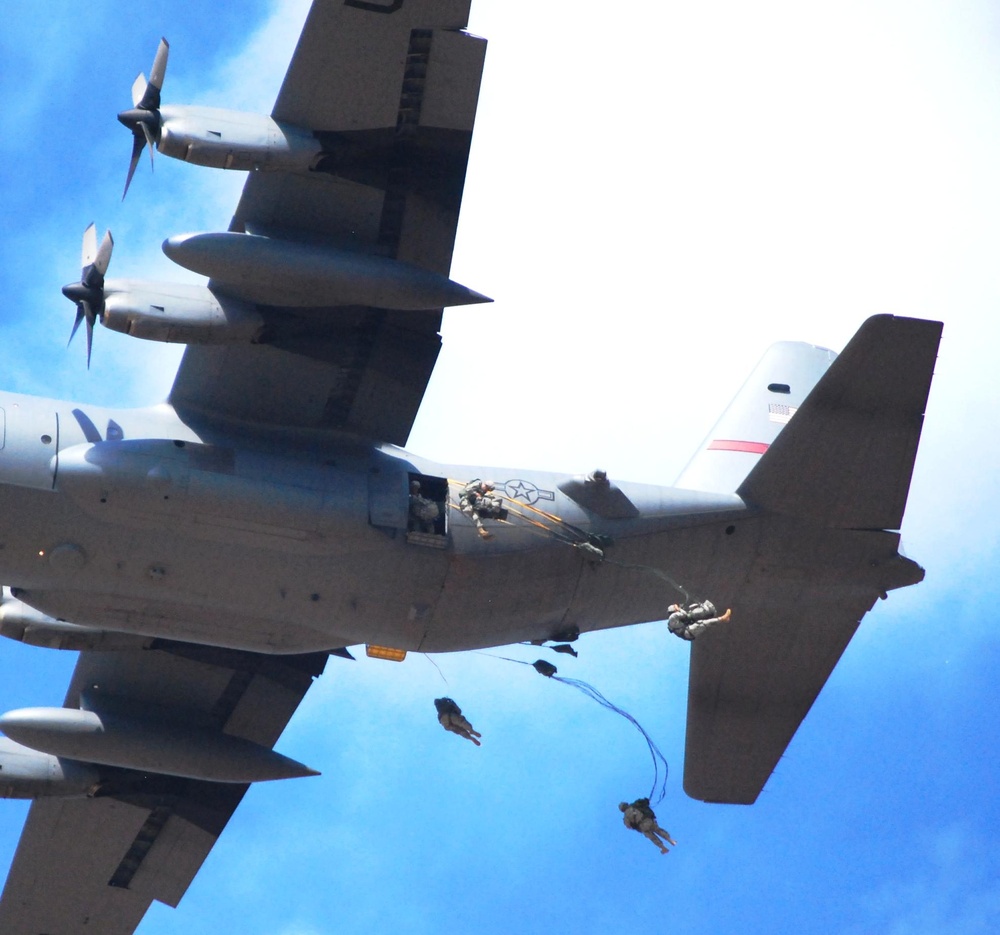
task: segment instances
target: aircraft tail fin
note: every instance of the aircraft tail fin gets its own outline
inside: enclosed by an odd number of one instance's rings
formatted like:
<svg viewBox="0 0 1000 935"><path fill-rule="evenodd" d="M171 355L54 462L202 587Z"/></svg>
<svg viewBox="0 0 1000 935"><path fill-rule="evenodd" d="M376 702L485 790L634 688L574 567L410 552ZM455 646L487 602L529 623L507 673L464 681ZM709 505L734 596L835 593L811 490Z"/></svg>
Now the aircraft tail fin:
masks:
<svg viewBox="0 0 1000 935"><path fill-rule="evenodd" d="M676 481L675 487L722 493L735 492L779 434L836 357L835 352L804 343L780 342L770 347Z"/></svg>
<svg viewBox="0 0 1000 935"><path fill-rule="evenodd" d="M867 320L807 396L786 428L776 438L736 490L745 501L768 510L810 519L828 526L857 529L900 529L942 329L940 322L881 315Z"/></svg>
<svg viewBox="0 0 1000 935"><path fill-rule="evenodd" d="M901 523L942 327L940 322L881 315L867 319L840 355L807 344L784 342L772 345L676 482L677 487L736 494L755 506L844 528L898 529Z"/></svg>

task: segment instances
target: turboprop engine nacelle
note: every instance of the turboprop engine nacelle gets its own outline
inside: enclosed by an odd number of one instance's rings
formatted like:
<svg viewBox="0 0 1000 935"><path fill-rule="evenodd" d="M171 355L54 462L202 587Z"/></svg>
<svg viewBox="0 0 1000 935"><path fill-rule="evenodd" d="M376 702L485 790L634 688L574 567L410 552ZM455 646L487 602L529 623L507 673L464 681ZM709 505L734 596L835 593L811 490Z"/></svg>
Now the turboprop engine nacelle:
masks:
<svg viewBox="0 0 1000 935"><path fill-rule="evenodd" d="M8 738L0 738L0 798L31 799L46 796L81 796L89 793L100 781L99 771L91 765L40 752L22 745Z"/></svg>
<svg viewBox="0 0 1000 935"><path fill-rule="evenodd" d="M208 107L163 105L159 110L160 122L157 150L164 155L201 166L239 170L276 169L291 171L308 170L323 150L315 135L307 131L279 123L269 116Z"/></svg>
<svg viewBox="0 0 1000 935"><path fill-rule="evenodd" d="M264 325L263 319L252 305L230 296L216 296L207 286L126 279L107 279L104 284L104 309L101 320L106 328L140 338L171 343L210 344L249 342L259 335Z"/></svg>

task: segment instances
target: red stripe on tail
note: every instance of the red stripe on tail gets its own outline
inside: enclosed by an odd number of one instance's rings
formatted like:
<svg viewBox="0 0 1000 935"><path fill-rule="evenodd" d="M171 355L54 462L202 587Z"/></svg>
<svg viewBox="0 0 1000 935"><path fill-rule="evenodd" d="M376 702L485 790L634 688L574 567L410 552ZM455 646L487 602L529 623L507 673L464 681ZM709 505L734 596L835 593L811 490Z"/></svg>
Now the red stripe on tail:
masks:
<svg viewBox="0 0 1000 935"><path fill-rule="evenodd" d="M734 451L747 453L762 454L766 452L769 446L767 443L754 442L735 440L714 440L706 447L710 450Z"/></svg>

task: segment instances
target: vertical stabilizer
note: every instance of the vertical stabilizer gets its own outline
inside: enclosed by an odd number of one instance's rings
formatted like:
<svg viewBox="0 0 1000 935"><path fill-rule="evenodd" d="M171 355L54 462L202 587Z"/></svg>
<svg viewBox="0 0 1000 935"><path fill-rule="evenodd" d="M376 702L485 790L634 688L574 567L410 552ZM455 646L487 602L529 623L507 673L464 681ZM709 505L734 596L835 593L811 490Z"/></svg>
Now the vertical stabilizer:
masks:
<svg viewBox="0 0 1000 935"><path fill-rule="evenodd" d="M771 346L676 481L675 486L689 489L725 493L735 492L823 374L837 355L832 351L805 343L780 342Z"/></svg>
<svg viewBox="0 0 1000 935"><path fill-rule="evenodd" d="M900 529L942 330L941 322L881 315L868 319L837 358L803 404L794 421L740 485L737 492L747 502L772 512L796 516L835 527L863 529Z"/></svg>

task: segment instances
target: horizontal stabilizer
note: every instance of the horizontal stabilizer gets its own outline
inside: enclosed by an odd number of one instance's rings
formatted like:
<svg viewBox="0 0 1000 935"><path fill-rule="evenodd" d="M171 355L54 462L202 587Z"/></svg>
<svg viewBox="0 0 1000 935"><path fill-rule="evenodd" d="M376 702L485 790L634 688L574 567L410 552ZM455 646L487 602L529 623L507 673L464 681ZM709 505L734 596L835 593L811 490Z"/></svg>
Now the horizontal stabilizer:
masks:
<svg viewBox="0 0 1000 935"><path fill-rule="evenodd" d="M834 527L868 529L898 529L901 524L942 328L942 323L883 315L870 318L835 360L737 490L747 502L768 511L792 515Z"/></svg>
<svg viewBox="0 0 1000 935"><path fill-rule="evenodd" d="M899 533L863 530L828 530L785 517L770 517L762 523L759 560L732 593L732 620L698 637L691 649L684 782L686 794L703 801L750 804L758 797L867 612L882 593L919 582L924 572L914 562L898 554Z"/></svg>

